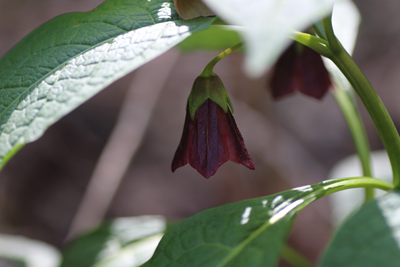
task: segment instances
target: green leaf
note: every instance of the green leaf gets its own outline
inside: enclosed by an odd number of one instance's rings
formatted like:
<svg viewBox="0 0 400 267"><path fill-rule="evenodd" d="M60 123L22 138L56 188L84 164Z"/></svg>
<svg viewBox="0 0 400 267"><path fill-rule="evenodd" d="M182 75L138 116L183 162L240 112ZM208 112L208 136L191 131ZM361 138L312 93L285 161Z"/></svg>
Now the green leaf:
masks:
<svg viewBox="0 0 400 267"><path fill-rule="evenodd" d="M185 266L199 267L206 266L275 266L279 257L280 251L285 241L292 224L292 216L288 216L276 223L270 224L268 220L270 216L267 205L271 205L272 198L262 198L219 207L202 212L180 223L168 232L162 240L152 259L142 267ZM280 197L276 203L280 203Z"/></svg>
<svg viewBox="0 0 400 267"><path fill-rule="evenodd" d="M115 266L122 267L133 267L141 265L150 258L159 242L166 227L166 222L164 218L160 216L141 216L137 217L119 218L102 225L96 229L78 238L71 243L63 253L63 261L60 267L88 267L92 266L101 267Z"/></svg>
<svg viewBox="0 0 400 267"><path fill-rule="evenodd" d="M220 50L222 51L242 41L241 38L236 30L237 27L232 26L218 25L212 25L206 30L196 33L189 37L178 45L177 47L186 52L191 52L197 50Z"/></svg>
<svg viewBox="0 0 400 267"><path fill-rule="evenodd" d="M400 194L397 192L391 192L365 205L339 228L326 252L323 257L320 266L325 267L349 266L356 267L374 267L378 266L393 267L400 266Z"/></svg>
<svg viewBox="0 0 400 267"><path fill-rule="evenodd" d="M203 211L179 223L166 233L151 260L144 265L144 267L181 266L234 267L273 266L277 263L281 249L290 230L294 214L318 198L334 192L348 188L368 186L374 186L386 189L391 188L390 184L374 178L346 178L333 180L310 186L304 186L270 196L243 201Z"/></svg>
<svg viewBox="0 0 400 267"><path fill-rule="evenodd" d="M245 69L250 76L259 76L265 72L275 61L282 51L286 48L290 41L289 37L294 29L302 31L331 12L333 4L342 0L272 0L267 1L263 0L256 0L252 1L242 0L203 0L214 12L229 23L246 27L243 36L247 43L247 56L245 64Z"/></svg>
<svg viewBox="0 0 400 267"><path fill-rule="evenodd" d="M180 20L173 6L173 0L108 0L93 11L85 13L70 13L59 16L37 28L6 54L0 61L0 166L3 166L12 155L25 144L38 139L49 126L112 82L151 60L177 44L195 32L206 29L215 18L204 18L187 21Z"/></svg>

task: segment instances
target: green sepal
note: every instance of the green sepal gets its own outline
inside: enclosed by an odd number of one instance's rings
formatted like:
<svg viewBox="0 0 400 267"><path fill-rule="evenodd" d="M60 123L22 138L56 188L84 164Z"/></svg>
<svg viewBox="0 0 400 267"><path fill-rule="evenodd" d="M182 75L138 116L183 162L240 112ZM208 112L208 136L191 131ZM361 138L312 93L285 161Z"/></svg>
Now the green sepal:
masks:
<svg viewBox="0 0 400 267"><path fill-rule="evenodd" d="M208 98L217 104L223 109L225 113L228 112L228 104L230 108L233 115L234 111L233 106L221 80L215 73L209 74L202 73L201 75L197 77L193 85L192 90L189 96L188 100L187 107L189 111L191 119L194 120L195 114L198 109Z"/></svg>

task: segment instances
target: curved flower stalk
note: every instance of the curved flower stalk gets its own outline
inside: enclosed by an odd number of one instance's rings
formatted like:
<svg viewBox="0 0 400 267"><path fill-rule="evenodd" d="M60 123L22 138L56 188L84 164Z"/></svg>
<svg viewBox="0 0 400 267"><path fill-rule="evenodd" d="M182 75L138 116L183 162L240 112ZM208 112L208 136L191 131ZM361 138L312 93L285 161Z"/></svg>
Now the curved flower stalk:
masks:
<svg viewBox="0 0 400 267"><path fill-rule="evenodd" d="M269 84L273 98L277 99L293 93L297 90L306 95L320 100L326 93L331 86L329 74L325 67L321 57L318 53L304 45L295 42L287 48L287 49L280 57L274 67Z"/></svg>
<svg viewBox="0 0 400 267"><path fill-rule="evenodd" d="M171 168L173 172L178 168L183 166L188 163L207 179L215 174L219 167L226 162L230 160L243 165L252 170L256 168L246 148L241 134L234 119L231 111L232 105L221 81L217 75L214 74L209 76L200 76L195 80L192 91L188 99L186 119L181 140L174 157Z"/></svg>

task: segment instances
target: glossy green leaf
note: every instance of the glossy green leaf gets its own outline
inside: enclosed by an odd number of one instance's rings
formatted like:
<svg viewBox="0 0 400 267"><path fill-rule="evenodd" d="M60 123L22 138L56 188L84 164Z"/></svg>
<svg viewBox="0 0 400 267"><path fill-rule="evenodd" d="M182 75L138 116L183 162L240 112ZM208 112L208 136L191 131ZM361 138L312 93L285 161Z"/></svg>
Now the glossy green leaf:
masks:
<svg viewBox="0 0 400 267"><path fill-rule="evenodd" d="M346 178L323 182L319 184L297 188L274 195L255 199L247 200L203 211L179 223L166 233L151 260L144 265L144 267L183 266L232 267L273 266L277 263L281 249L286 240L295 213L322 196L347 188L369 186L373 185L384 189L392 188L390 184L374 178Z"/></svg>
<svg viewBox="0 0 400 267"><path fill-rule="evenodd" d="M36 29L6 54L0 61L0 166L3 166L12 155L25 144L38 139L49 126L112 82L151 60L177 44L195 32L207 28L212 22L214 18L205 18L186 21L181 20L174 9L172 0L108 0L91 12L65 14L55 18Z"/></svg>
<svg viewBox="0 0 400 267"><path fill-rule="evenodd" d="M132 267L139 266L149 259L152 255L161 238L166 227L166 222L164 218L160 216L141 216L137 217L119 218L102 225L96 229L74 240L66 249L63 254L63 261L60 267L107 267L111 266L126 267Z"/></svg>
<svg viewBox="0 0 400 267"><path fill-rule="evenodd" d="M374 267L378 266L393 267L400 266L400 194L397 192L391 192L365 205L339 228L321 261L320 267L334 267L341 266L364 267Z"/></svg>
<svg viewBox="0 0 400 267"><path fill-rule="evenodd" d="M255 76L259 76L267 70L275 61L282 51L286 48L290 41L289 37L293 30L303 30L305 29L331 12L333 4L342 0L271 0L267 1L263 0L255 0L251 1L243 0L203 0L213 11L229 23L246 27L243 36L248 44L246 48L247 54L245 65L245 69L249 75Z"/></svg>
<svg viewBox="0 0 400 267"><path fill-rule="evenodd" d="M259 199L251 201L247 201L208 210L183 221L166 234L151 260L142 267L185 266L199 267L206 266L275 266L279 257L280 251L286 239L292 223L291 216L286 217L278 223L270 225L268 221L269 216L267 207L263 207L262 201L268 201L268 199Z"/></svg>

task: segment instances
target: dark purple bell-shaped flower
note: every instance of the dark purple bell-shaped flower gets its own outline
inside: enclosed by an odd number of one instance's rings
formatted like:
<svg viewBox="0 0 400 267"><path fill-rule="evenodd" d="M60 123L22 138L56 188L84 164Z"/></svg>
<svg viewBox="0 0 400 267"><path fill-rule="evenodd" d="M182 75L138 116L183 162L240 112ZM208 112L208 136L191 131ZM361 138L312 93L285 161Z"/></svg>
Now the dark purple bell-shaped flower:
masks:
<svg viewBox="0 0 400 267"><path fill-rule="evenodd" d="M326 94L331 85L329 74L325 67L321 57L317 52L307 47L295 42L287 48L287 50L280 56L273 69L269 84L273 97L277 99L293 93L297 90L308 96L320 99Z"/></svg>
<svg viewBox="0 0 400 267"><path fill-rule="evenodd" d="M188 101L187 112L182 137L171 166L173 172L178 168L183 166L188 163L207 179L215 174L219 167L226 162L230 160L243 165L250 169L255 169L254 164L246 148L241 134L236 124L228 105L232 105L218 76L214 75L210 77L198 77L194 84L191 95ZM191 104L195 106L200 104L196 111L191 108ZM224 106L225 110L218 104L216 102L220 103ZM199 99L206 100L202 103ZM194 111L194 118L191 116ZM214 103L213 99L217 100Z"/></svg>

